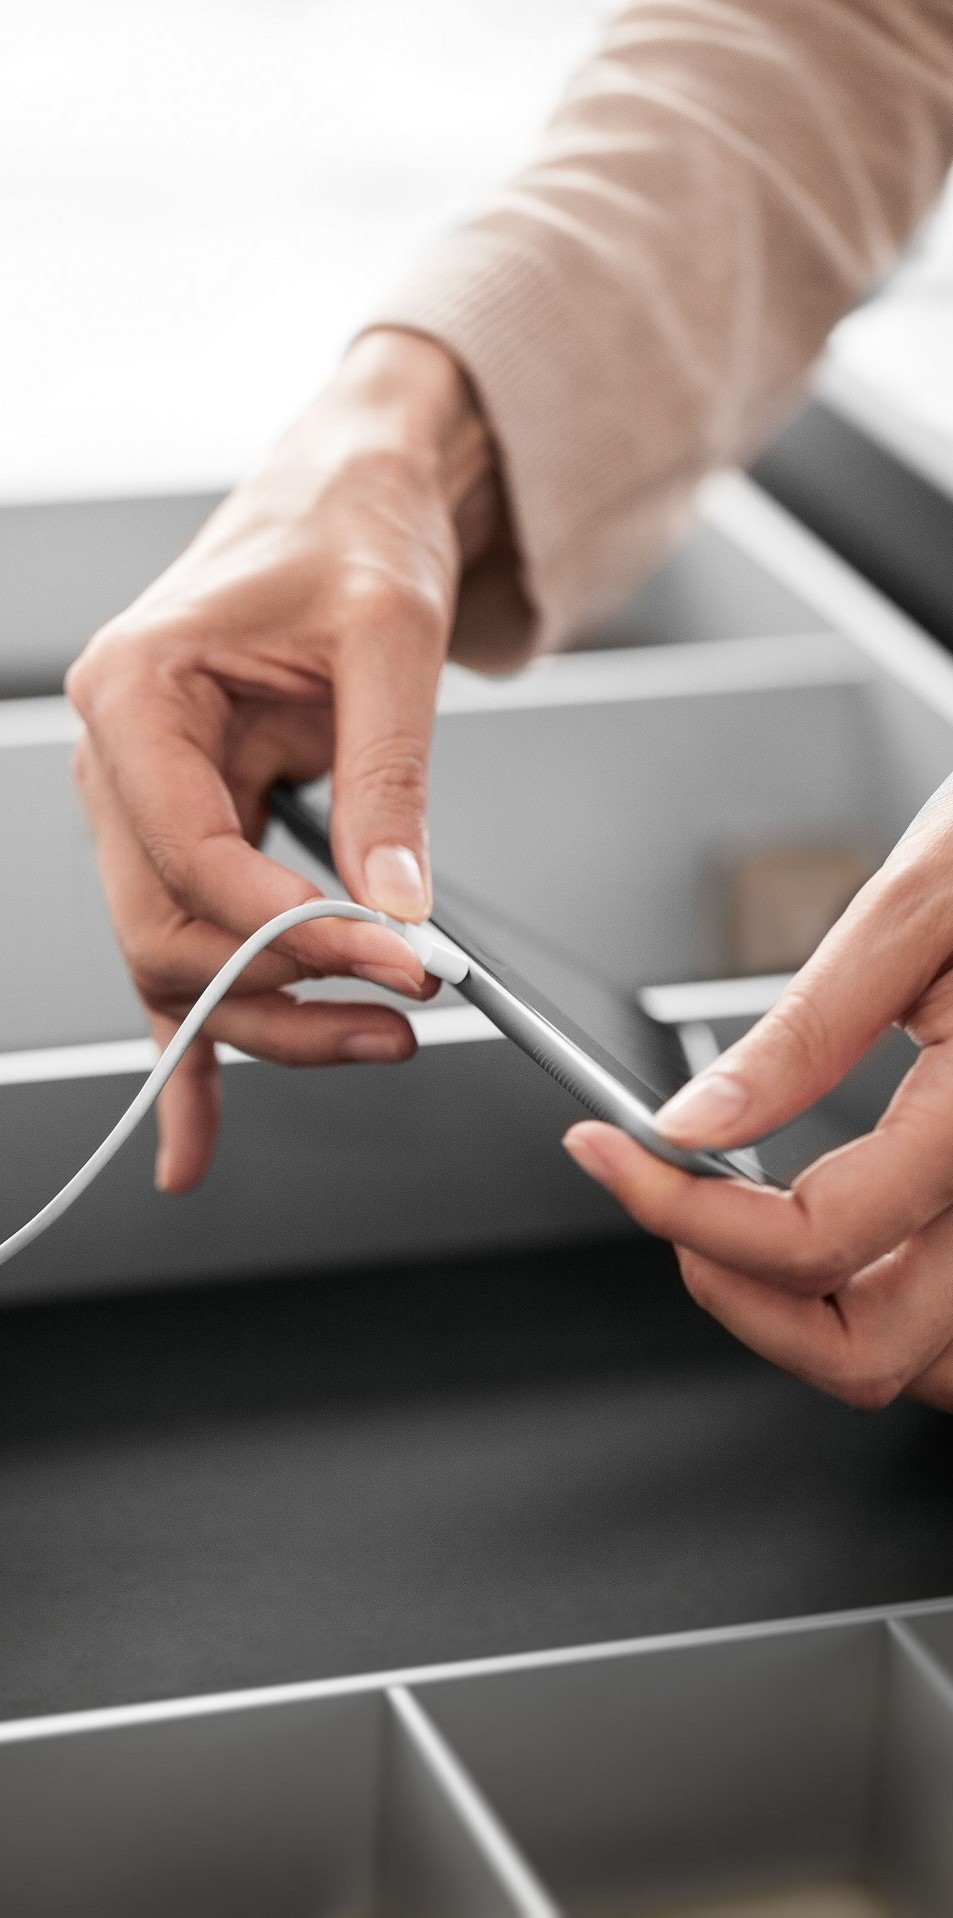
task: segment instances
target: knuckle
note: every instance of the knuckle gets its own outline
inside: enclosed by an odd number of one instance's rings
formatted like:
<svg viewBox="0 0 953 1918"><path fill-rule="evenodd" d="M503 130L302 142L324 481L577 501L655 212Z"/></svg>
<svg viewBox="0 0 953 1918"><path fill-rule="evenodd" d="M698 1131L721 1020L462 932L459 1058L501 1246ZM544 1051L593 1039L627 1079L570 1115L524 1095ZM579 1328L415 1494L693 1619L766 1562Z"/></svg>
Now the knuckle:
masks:
<svg viewBox="0 0 953 1918"><path fill-rule="evenodd" d="M121 643L116 621L111 621L97 631L68 669L64 682L65 691L71 702L82 718L88 723L104 684L108 683L114 668L116 655Z"/></svg>
<svg viewBox="0 0 953 1918"><path fill-rule="evenodd" d="M934 795L904 834L871 884L882 912L901 925L923 922L925 899L932 903L941 893L933 895L926 888L930 881L942 882L948 874L950 851L948 828L941 826L933 809Z"/></svg>
<svg viewBox="0 0 953 1918"><path fill-rule="evenodd" d="M338 583L339 610L343 626L359 630L365 641L388 637L397 628L404 631L411 627L418 635L428 639L443 635L447 618L445 593L425 589L420 582L367 567L350 566Z"/></svg>
<svg viewBox="0 0 953 1918"><path fill-rule="evenodd" d="M859 1379L854 1381L846 1396L855 1409L871 1412L883 1410L899 1396L900 1387L893 1375L865 1374Z"/></svg>
<svg viewBox="0 0 953 1918"><path fill-rule="evenodd" d="M711 1313L713 1308L714 1290L711 1274L706 1262L689 1252L679 1251L678 1255L683 1283L694 1303L703 1311Z"/></svg>
<svg viewBox="0 0 953 1918"><path fill-rule="evenodd" d="M191 908L191 891L188 875L175 849L169 842L150 835L146 848L149 859L160 882L171 901L183 911L189 912Z"/></svg>
<svg viewBox="0 0 953 1918"><path fill-rule="evenodd" d="M373 569L351 565L342 574L337 589L340 608L349 624L359 626L372 635L383 627L405 607L405 594L399 583L385 572Z"/></svg>
<svg viewBox="0 0 953 1918"><path fill-rule="evenodd" d="M788 989L772 1015L772 1039L782 1049L794 1074L815 1070L818 1062L826 1058L831 1048L831 1036L826 1019L811 996L795 983Z"/></svg>
<svg viewBox="0 0 953 1918"><path fill-rule="evenodd" d="M896 1367L885 1361L881 1362L877 1355L865 1354L863 1358L852 1362L830 1381L830 1391L857 1410L872 1412L883 1410L897 1399L903 1388L904 1382Z"/></svg>
<svg viewBox="0 0 953 1918"><path fill-rule="evenodd" d="M179 841L169 834L158 832L153 826L143 838L143 846L152 867L169 898L187 916L193 916L199 893L199 879L195 854L190 856Z"/></svg>
<svg viewBox="0 0 953 1918"><path fill-rule="evenodd" d="M127 964L138 994L148 1006L167 1010L179 1004L186 986L181 970L170 953L161 944L142 936L134 934L124 940L124 952Z"/></svg>
<svg viewBox="0 0 953 1918"><path fill-rule="evenodd" d="M820 1244L810 1241L796 1249L786 1262L786 1275L799 1293L821 1295L838 1289L853 1273L857 1264L844 1244L828 1241Z"/></svg>
<svg viewBox="0 0 953 1918"><path fill-rule="evenodd" d="M638 1185L629 1182L628 1175L624 1174L613 1189L621 1204L634 1215L644 1229L658 1238L674 1242L676 1227L670 1207L654 1193L645 1193ZM676 1251L680 1262L697 1256L676 1245Z"/></svg>
<svg viewBox="0 0 953 1918"><path fill-rule="evenodd" d="M438 646L443 652L448 638L450 622L450 607L447 591L435 582L430 584L416 583L407 592L404 602L403 617L412 624L415 632L429 646Z"/></svg>
<svg viewBox="0 0 953 1918"><path fill-rule="evenodd" d="M214 876L224 851L242 840L238 828L206 832L191 840L171 827L161 829L152 821L147 831L142 832L141 843L151 865L170 901L187 919L217 917L211 897Z"/></svg>
<svg viewBox="0 0 953 1918"><path fill-rule="evenodd" d="M416 812L425 813L427 794L427 762L426 753L420 741L412 736L392 733L360 747L351 757L347 772L347 784L354 790L374 793L375 797L396 802L405 810L409 807Z"/></svg>
<svg viewBox="0 0 953 1918"><path fill-rule="evenodd" d="M70 666L65 676L64 690L74 708L84 720L88 720L92 689L92 674L87 652L83 652Z"/></svg>
<svg viewBox="0 0 953 1918"><path fill-rule="evenodd" d="M127 954L127 962L134 987L139 997L148 1008L170 1013L174 1010L177 1000L173 982L160 965L145 958L133 958Z"/></svg>

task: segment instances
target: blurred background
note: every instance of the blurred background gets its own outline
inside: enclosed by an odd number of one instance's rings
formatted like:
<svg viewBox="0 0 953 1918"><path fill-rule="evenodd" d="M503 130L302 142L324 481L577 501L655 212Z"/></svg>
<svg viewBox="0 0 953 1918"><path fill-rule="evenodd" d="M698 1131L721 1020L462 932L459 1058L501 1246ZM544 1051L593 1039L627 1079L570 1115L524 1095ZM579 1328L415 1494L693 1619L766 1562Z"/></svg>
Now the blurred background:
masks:
<svg viewBox="0 0 953 1918"><path fill-rule="evenodd" d="M0 500L7 502L217 489L244 470L330 369L350 333L415 253L522 159L566 75L594 40L605 0L236 0L0 0ZM883 295L839 328L822 378L836 383L847 408L875 391L885 431L948 479L953 473L953 195Z"/></svg>
<svg viewBox="0 0 953 1918"><path fill-rule="evenodd" d="M0 496L12 499L216 486L244 469L330 370L348 337L414 253L519 162L566 74L592 41L600 8L588 0L207 0L3 0L0 72L0 419Z"/></svg>

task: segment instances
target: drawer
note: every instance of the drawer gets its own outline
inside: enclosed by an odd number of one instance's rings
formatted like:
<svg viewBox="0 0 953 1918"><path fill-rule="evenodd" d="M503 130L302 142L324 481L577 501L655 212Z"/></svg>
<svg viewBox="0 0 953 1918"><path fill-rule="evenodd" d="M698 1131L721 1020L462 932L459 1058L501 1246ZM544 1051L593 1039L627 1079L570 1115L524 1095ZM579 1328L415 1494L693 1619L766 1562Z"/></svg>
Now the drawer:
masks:
<svg viewBox="0 0 953 1918"><path fill-rule="evenodd" d="M737 480L710 491L703 504L709 529L811 611L805 631L618 648L543 661L505 683L448 670L434 745L432 820L436 868L525 922L632 996L640 987L716 977L725 971L725 874L744 856L790 844L849 849L876 863L953 764L953 663L753 487ZM359 1261L594 1238L634 1229L561 1154L559 1138L579 1107L448 992L413 1016L421 1048L410 1066L296 1074L226 1056L224 1139L215 1169L199 1193L171 1201L151 1191L147 1127L72 1212L3 1273L4 1299L203 1277L326 1268ZM69 769L75 722L64 701L40 699L0 704L0 855L6 907L0 939L0 1219L9 1230L59 1187L119 1115L152 1058L140 1012L114 945ZM905 1061L890 1059L822 1113L808 1142L812 1150L873 1122ZM296 867L304 856L276 829L269 849Z"/></svg>
<svg viewBox="0 0 953 1918"><path fill-rule="evenodd" d="M0 697L59 693L66 669L94 631L132 601L181 552L219 502L218 495L206 493L0 504ZM586 643L604 646L667 642L678 639L781 635L803 631L812 614L794 585L787 585L716 526L702 522L615 619L606 622Z"/></svg>
<svg viewBox="0 0 953 1918"><path fill-rule="evenodd" d="M177 1702L0 1726L0 1910L25 1918L152 1918L174 1909L178 1918L385 1918L615 1918L673 1910L771 1911L743 1900L787 1894L789 1912L888 1913L940 1918L953 1907L953 1851L948 1813L953 1784L952 1608L945 1606L844 1616Z"/></svg>

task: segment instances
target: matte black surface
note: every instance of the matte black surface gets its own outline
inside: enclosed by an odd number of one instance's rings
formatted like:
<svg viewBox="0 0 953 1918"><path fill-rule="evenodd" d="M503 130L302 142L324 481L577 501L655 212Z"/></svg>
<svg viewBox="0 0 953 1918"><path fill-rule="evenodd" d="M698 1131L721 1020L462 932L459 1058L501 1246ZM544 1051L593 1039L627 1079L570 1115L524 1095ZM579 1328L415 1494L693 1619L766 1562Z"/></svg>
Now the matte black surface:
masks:
<svg viewBox="0 0 953 1918"><path fill-rule="evenodd" d="M752 476L775 498L944 645L953 651L953 571L949 562L953 537L953 500L828 405L816 401L809 405L753 465Z"/></svg>
<svg viewBox="0 0 953 1918"><path fill-rule="evenodd" d="M953 1422L910 1404L863 1416L789 1381L743 1351L687 1301L666 1248L651 1241L546 1254L8 1311L0 1320L0 1715L26 1714L953 1593Z"/></svg>

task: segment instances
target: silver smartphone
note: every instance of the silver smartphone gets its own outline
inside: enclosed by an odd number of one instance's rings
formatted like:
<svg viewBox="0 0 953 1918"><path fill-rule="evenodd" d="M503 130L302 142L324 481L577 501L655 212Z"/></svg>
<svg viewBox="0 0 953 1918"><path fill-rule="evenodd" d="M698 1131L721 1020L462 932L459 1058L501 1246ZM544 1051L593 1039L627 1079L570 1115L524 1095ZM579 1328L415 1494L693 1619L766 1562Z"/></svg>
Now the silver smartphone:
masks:
<svg viewBox="0 0 953 1918"><path fill-rule="evenodd" d="M455 989L575 1097L590 1113L619 1127L660 1158L703 1177L744 1177L760 1184L775 1184L753 1150L714 1151L686 1150L665 1139L655 1128L652 1115L693 1075L676 1025L653 1019L643 1007L556 946L456 884L436 878L432 920L469 958L469 972ZM280 783L272 792L271 812L323 868L334 872L326 807L309 790Z"/></svg>

